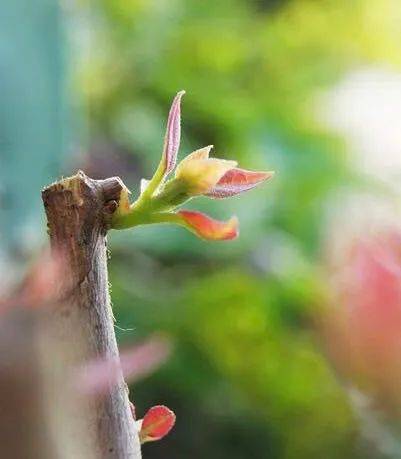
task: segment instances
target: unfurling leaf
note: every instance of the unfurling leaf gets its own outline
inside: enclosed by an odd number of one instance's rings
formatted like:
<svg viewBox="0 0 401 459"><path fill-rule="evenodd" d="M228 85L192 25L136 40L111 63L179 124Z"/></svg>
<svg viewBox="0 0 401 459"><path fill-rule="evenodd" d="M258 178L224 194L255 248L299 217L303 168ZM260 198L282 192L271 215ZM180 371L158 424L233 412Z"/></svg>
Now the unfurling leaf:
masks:
<svg viewBox="0 0 401 459"><path fill-rule="evenodd" d="M148 410L143 419L137 422L140 428L139 432L139 436L141 444L152 441L157 441L167 435L175 424L176 417L173 411L162 405L152 407Z"/></svg>
<svg viewBox="0 0 401 459"><path fill-rule="evenodd" d="M194 196L208 193L219 181L225 174L228 171L237 165L236 161L225 160L216 158L202 158L202 153L208 150L202 149L194 152L182 161L177 167L176 173L175 175L177 179L185 184L190 195Z"/></svg>

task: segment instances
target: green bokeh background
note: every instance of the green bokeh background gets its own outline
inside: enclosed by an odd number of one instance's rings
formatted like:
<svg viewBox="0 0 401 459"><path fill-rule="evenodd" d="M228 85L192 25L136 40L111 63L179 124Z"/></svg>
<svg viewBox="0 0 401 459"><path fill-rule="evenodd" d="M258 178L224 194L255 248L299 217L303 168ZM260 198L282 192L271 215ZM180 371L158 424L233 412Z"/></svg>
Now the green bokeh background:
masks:
<svg viewBox="0 0 401 459"><path fill-rule="evenodd" d="M317 97L354 69L370 66L401 67L400 3L389 0L199 0L76 0L59 9L63 22L58 43L63 51L49 50L49 62L66 54L66 69L59 75L50 69L50 76L71 95L66 101L50 86L48 96L69 113L68 148L60 140L57 151L49 146L43 167L67 155L62 172L71 173L78 165L97 178L118 174L136 195L140 177L150 177L161 152L166 117L171 99L179 89L188 91L183 101L183 135L180 157L199 147L214 143L216 156L237 159L243 167L278 171L273 181L243 196L226 201L196 200L191 205L221 219L237 213L241 224L240 239L227 243L206 243L177 227L151 227L110 234L112 295L120 344L132 343L160 330L170 335L175 349L169 361L155 373L131 388L139 415L151 405L165 403L177 413L177 426L167 439L144 447L144 458L318 459L385 457L361 439L360 428L343 386L325 356L314 326L316 316L324 305L326 282L321 267L321 241L326 207L339 188L355 183L356 174L350 167L344 141L321 126L315 112ZM38 113L32 110L33 119L50 114L45 108ZM37 168L39 179L44 186L49 178ZM46 22L36 33L49 33L51 26ZM21 173L22 158L12 173Z"/></svg>

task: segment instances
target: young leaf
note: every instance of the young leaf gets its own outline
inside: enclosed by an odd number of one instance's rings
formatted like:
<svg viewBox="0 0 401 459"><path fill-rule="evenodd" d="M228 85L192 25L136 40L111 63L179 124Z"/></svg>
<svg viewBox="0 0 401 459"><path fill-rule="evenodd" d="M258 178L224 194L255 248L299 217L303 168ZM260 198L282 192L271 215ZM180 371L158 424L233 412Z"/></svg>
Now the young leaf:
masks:
<svg viewBox="0 0 401 459"><path fill-rule="evenodd" d="M202 159L208 159L209 157L210 152L214 145L210 145L196 150L191 153L182 160L177 168L177 169L181 167L190 161Z"/></svg>
<svg viewBox="0 0 401 459"><path fill-rule="evenodd" d="M175 168L180 141L181 133L181 107L180 105L182 96L185 94L185 91L179 91L173 100L168 117L163 149L161 161L153 176L150 181L144 182L141 187L141 194L136 203L137 208L152 197L154 193L161 185L168 174Z"/></svg>
<svg viewBox="0 0 401 459"><path fill-rule="evenodd" d="M265 172L251 171L238 168L234 168L227 171L214 187L206 194L208 197L220 199L230 197L249 190L255 187L265 181L273 177L274 172Z"/></svg>
<svg viewBox="0 0 401 459"><path fill-rule="evenodd" d="M239 234L238 221L237 217L231 217L227 222L216 220L200 212L184 210L177 211L177 213L181 218L185 226L201 238L208 240L231 240L236 238Z"/></svg>
<svg viewBox="0 0 401 459"><path fill-rule="evenodd" d="M139 423L140 427L139 436L141 444L151 441L155 441L159 440L168 434L174 425L176 418L175 413L165 406L161 405L151 407Z"/></svg>
<svg viewBox="0 0 401 459"><path fill-rule="evenodd" d="M168 174L175 168L180 141L181 133L181 109L180 105L182 96L185 94L185 91L180 91L175 97L171 106L168 118L163 151L162 160L164 167L164 175Z"/></svg>
<svg viewBox="0 0 401 459"><path fill-rule="evenodd" d="M177 167L175 176L180 182L185 183L191 194L196 195L206 194L212 190L219 181L226 173L228 171L237 165L237 161L224 160L216 158L209 158L205 159L190 155L189 159L187 158L180 163Z"/></svg>
<svg viewBox="0 0 401 459"><path fill-rule="evenodd" d="M145 224L168 223L181 225L189 229L202 238L209 240L229 240L238 236L238 222L235 217L226 222L217 221L199 212L185 211L173 212L193 197L204 195L213 198L226 198L249 190L273 176L273 172L258 172L238 168L236 161L208 157L212 147L211 145L192 152L176 166L177 156L180 140L181 98L185 92L181 91L175 96L169 113L162 157L158 167L151 180L142 180L138 199L131 206L126 194L122 198L120 204L111 221L110 228L123 229ZM166 176L175 169L175 177L166 181Z"/></svg>

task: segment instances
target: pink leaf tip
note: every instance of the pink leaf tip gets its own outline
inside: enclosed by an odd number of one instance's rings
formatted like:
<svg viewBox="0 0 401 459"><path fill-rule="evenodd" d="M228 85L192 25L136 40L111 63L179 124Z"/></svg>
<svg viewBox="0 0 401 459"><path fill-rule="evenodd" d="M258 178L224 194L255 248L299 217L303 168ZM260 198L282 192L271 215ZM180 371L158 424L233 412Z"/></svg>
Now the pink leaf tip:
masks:
<svg viewBox="0 0 401 459"><path fill-rule="evenodd" d="M163 151L164 171L165 175L169 174L175 167L180 143L181 131L181 99L185 92L185 91L178 92L173 101L171 106L168 118Z"/></svg>
<svg viewBox="0 0 401 459"><path fill-rule="evenodd" d="M271 171L267 172L251 171L238 168L233 168L228 170L213 188L207 194L209 197L218 199L230 197L249 190L255 187L274 176L274 172Z"/></svg>
<svg viewBox="0 0 401 459"><path fill-rule="evenodd" d="M146 442L159 440L168 434L175 424L176 417L174 412L167 407L162 405L158 405L149 409L140 423L139 437L142 444Z"/></svg>

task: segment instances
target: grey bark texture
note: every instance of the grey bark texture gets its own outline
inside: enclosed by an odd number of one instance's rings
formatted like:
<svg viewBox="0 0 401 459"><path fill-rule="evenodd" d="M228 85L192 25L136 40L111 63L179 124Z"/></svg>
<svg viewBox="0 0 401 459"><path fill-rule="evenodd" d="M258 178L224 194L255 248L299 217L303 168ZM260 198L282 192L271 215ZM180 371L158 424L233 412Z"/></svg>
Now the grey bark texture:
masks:
<svg viewBox="0 0 401 459"><path fill-rule="evenodd" d="M51 311L49 321L52 337L66 350L62 366L68 366L72 369L96 358L118 358L118 351L114 329L114 321L110 303L107 264L107 241L106 237L109 219L117 206L121 190L124 186L120 179L115 177L104 180L93 180L81 172L55 183L43 190L42 195L48 222L48 231L53 252L62 259L64 272L60 295L60 304ZM84 426L80 423L69 428L71 437L76 437L75 429L79 428L81 438L83 429L87 449L93 451L95 458L140 459L141 455L138 435L130 408L127 387L121 374L121 384L110 389L108 393L84 402L86 410ZM79 410L75 416L81 416Z"/></svg>

